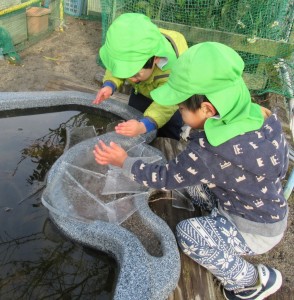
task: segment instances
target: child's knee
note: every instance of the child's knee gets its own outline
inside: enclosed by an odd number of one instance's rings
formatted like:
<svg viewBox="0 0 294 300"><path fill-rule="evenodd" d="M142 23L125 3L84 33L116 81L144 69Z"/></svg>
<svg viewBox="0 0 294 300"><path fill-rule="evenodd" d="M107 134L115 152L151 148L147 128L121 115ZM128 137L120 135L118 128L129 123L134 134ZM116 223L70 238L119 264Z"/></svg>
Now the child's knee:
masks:
<svg viewBox="0 0 294 300"><path fill-rule="evenodd" d="M195 232L192 233L191 230L193 230L189 221L190 220L184 220L177 224L176 229L176 238L179 246L184 253L193 259L197 261L197 259L201 257L201 254L202 248L200 247L198 239L193 238Z"/></svg>

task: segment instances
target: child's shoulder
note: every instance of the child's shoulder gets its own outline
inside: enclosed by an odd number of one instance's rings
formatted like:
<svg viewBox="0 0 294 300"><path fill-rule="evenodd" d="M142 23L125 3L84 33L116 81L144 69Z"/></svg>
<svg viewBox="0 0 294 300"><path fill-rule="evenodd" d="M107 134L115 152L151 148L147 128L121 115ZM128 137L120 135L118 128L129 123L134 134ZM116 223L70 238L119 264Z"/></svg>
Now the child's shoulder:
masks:
<svg viewBox="0 0 294 300"><path fill-rule="evenodd" d="M185 38L184 35L179 32L171 30L163 29L164 28L159 28L160 32L167 38L172 45L175 50L177 54L177 55L181 55L182 53L188 49L188 46Z"/></svg>

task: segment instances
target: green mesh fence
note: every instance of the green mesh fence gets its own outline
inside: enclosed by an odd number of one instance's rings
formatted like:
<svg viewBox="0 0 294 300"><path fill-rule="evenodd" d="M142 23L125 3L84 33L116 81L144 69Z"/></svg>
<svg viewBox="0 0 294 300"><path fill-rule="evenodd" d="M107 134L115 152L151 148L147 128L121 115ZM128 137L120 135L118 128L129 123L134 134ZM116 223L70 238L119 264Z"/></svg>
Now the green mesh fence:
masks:
<svg viewBox="0 0 294 300"><path fill-rule="evenodd" d="M21 63L20 58L17 52L22 50L50 35L52 31L56 29L56 27L60 26L60 0L40 1L42 0L0 0L0 56L1 54L12 63L18 64Z"/></svg>
<svg viewBox="0 0 294 300"><path fill-rule="evenodd" d="M294 4L293 0L189 0L148 0L144 1L134 0L101 0L102 15L102 44L104 43L106 32L112 21L121 14L127 12L137 12L145 14L150 17L155 24L162 28L175 30L181 32L187 39L189 46L206 41L213 41L220 42L232 47L241 55L245 62L244 79L249 88L257 94L272 92L281 94L287 97L293 97L294 59L293 51L294 45L292 28L294 16ZM141 24L134 24L135 27Z"/></svg>

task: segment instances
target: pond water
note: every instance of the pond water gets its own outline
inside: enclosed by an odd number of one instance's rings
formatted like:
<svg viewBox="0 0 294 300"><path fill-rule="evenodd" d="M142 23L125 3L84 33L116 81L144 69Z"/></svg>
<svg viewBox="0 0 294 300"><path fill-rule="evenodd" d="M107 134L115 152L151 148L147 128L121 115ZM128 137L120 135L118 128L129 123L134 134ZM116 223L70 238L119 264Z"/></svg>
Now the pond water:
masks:
<svg viewBox="0 0 294 300"><path fill-rule="evenodd" d="M99 111L94 114L77 110L52 112L46 111L28 111L21 116L9 114L0 116L0 275L0 299L32 299L112 299L117 273L117 266L115 260L101 252L78 245L64 237L51 222L48 215L48 210L41 204L41 195L45 186L47 173L55 161L63 152L66 141L66 128L94 126L98 135L104 133L107 124L118 120L119 118L109 113Z"/></svg>

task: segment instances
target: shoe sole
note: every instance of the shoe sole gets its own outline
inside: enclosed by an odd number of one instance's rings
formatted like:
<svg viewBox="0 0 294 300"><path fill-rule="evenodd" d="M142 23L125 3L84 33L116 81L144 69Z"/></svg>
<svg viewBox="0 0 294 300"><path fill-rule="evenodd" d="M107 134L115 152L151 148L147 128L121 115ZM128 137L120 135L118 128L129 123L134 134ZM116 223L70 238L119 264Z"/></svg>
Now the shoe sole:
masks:
<svg viewBox="0 0 294 300"><path fill-rule="evenodd" d="M276 274L276 280L273 286L270 288L266 290L255 299L256 300L263 300L267 297L273 294L280 289L280 288L282 284L282 276L280 272L278 270L274 269L273 269Z"/></svg>

